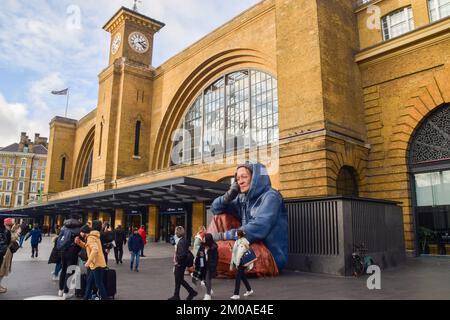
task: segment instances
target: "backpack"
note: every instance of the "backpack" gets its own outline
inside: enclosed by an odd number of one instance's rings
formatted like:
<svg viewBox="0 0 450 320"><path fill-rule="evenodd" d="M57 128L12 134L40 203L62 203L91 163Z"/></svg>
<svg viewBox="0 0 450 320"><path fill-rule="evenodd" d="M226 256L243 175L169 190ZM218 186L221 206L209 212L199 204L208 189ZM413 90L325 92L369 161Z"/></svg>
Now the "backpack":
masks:
<svg viewBox="0 0 450 320"><path fill-rule="evenodd" d="M72 230L68 228L64 228L61 232L57 240L57 244L56 246L58 250L64 250L68 249L71 245L73 241L72 237L74 235L73 234Z"/></svg>
<svg viewBox="0 0 450 320"><path fill-rule="evenodd" d="M194 263L194 257L191 251L189 250L188 249L188 254L186 260L186 265L188 268L193 267Z"/></svg>

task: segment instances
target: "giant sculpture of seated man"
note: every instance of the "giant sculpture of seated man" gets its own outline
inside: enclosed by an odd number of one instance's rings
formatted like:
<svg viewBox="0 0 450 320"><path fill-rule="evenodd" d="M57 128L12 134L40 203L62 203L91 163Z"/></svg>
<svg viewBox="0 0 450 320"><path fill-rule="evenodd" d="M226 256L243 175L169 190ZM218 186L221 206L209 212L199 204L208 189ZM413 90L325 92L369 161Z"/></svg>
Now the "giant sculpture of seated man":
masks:
<svg viewBox="0 0 450 320"><path fill-rule="evenodd" d="M208 229L218 243L219 251L218 276L232 277L234 273L228 270L231 256L230 246L237 238L237 230L241 229L245 232L245 236L250 243L258 258L253 269L248 273L260 276L275 276L284 268L287 262L288 250L288 230L287 211L280 193L271 187L271 182L264 165L257 163L248 162L238 167L235 176L236 180L225 194L215 199L212 205L212 211L215 216Z"/></svg>

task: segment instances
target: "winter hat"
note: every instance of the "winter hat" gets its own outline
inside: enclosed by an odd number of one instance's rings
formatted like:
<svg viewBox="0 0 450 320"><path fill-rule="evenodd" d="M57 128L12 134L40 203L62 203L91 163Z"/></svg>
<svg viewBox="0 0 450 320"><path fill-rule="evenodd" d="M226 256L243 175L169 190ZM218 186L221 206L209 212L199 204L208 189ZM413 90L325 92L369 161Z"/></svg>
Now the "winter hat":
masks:
<svg viewBox="0 0 450 320"><path fill-rule="evenodd" d="M80 232L85 233L86 233L86 234L91 232L91 228L87 225L85 225L81 227Z"/></svg>
<svg viewBox="0 0 450 320"><path fill-rule="evenodd" d="M13 219L11 218L5 218L4 221L4 225L6 225L10 226L14 225Z"/></svg>
<svg viewBox="0 0 450 320"><path fill-rule="evenodd" d="M102 222L99 220L94 220L92 223L92 230L94 231L98 231L100 232L102 228Z"/></svg>

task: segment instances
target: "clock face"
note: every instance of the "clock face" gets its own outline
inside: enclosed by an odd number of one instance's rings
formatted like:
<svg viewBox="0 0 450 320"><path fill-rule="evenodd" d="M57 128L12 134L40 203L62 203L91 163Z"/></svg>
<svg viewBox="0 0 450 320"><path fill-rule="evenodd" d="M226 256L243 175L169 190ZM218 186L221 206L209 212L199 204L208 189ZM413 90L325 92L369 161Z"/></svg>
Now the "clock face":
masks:
<svg viewBox="0 0 450 320"><path fill-rule="evenodd" d="M149 42L147 38L142 33L138 32L135 32L131 33L128 39L129 40L129 44L133 50L134 50L139 53L145 53L149 48Z"/></svg>
<svg viewBox="0 0 450 320"><path fill-rule="evenodd" d="M121 42L121 35L119 32L114 38L111 49L112 54L115 54L118 50L120 46Z"/></svg>

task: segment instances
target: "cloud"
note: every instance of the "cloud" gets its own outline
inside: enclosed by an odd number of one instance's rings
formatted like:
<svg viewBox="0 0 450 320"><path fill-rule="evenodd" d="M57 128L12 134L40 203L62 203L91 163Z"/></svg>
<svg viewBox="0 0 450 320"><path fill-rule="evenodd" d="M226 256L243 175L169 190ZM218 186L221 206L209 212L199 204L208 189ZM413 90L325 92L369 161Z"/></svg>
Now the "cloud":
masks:
<svg viewBox="0 0 450 320"><path fill-rule="evenodd" d="M17 81L13 84L0 73L1 112L0 117L0 145L17 141L20 131L39 132L48 136L48 123L55 115L64 116L66 97L50 95L50 91L70 87L69 117L79 119L96 107L98 90L97 76L108 64L110 35L101 28L121 6L132 6L133 0L99 0L95 1L75 0L3 0L0 12L0 68L11 74L25 74L30 81ZM224 2L205 0L157 0L143 1L139 8L139 12L167 24L155 37L153 66L157 66L260 0L228 0ZM15 90L15 95L8 90L12 85Z"/></svg>
<svg viewBox="0 0 450 320"><path fill-rule="evenodd" d="M29 99L32 104L35 108L34 112L49 111L49 107L47 102L50 98L51 92L53 90L61 90L66 88L65 81L61 79L60 73L54 72L37 81L31 83L31 86L29 92ZM54 97L61 98L60 96L52 96Z"/></svg>
<svg viewBox="0 0 450 320"><path fill-rule="evenodd" d="M48 122L44 117L36 117L31 119L27 116L30 114L28 106L22 103L11 103L7 101L2 93L0 93L0 147L4 147L15 142L18 142L20 137L20 132L26 132L30 136L34 136L34 133L41 133L42 136L48 136L49 127Z"/></svg>

